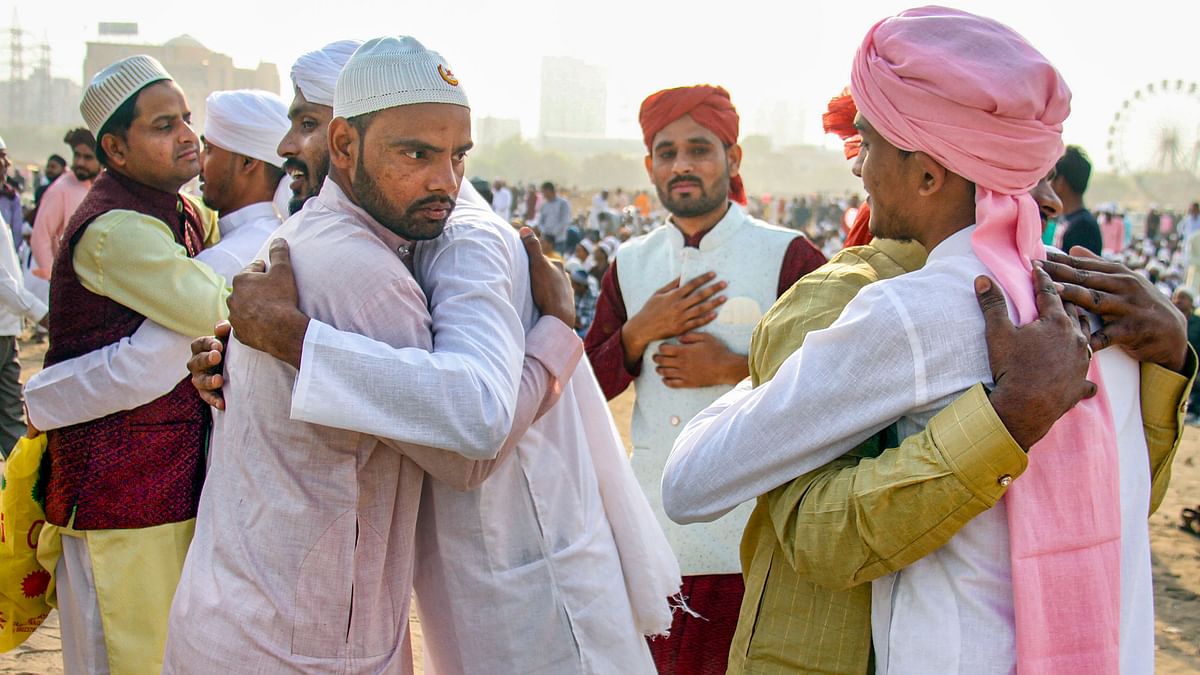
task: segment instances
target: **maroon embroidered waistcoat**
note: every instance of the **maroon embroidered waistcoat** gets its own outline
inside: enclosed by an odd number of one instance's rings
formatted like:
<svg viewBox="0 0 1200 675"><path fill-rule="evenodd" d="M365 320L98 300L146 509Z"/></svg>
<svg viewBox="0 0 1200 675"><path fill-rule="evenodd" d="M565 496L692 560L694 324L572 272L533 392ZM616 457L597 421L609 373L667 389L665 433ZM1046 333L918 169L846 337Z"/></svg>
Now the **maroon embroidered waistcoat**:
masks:
<svg viewBox="0 0 1200 675"><path fill-rule="evenodd" d="M74 527L81 530L143 528L195 518L204 472L203 454L210 414L187 378L167 394L141 407L48 432L50 475L46 490L46 518L51 524L66 525L74 512ZM199 214L191 203L179 196L142 185L116 172L104 171L97 179L68 224L52 272L50 285L49 346L44 363L50 365L94 351L132 335L146 317L104 296L89 292L78 279L73 264L73 250L89 225L99 216L114 210L135 211L163 221L191 257L203 248L204 235Z"/></svg>

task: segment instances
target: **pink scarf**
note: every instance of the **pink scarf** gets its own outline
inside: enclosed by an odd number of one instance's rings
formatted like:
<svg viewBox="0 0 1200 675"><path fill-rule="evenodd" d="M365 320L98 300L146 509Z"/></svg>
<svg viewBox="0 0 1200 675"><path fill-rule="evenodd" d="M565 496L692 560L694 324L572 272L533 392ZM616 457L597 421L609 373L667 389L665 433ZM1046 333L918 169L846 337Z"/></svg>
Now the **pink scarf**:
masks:
<svg viewBox="0 0 1200 675"><path fill-rule="evenodd" d="M1015 31L995 21L941 6L909 10L872 26L856 55L850 87L859 111L882 136L902 150L925 152L945 167L976 184L976 229L972 239L973 249L1010 299L1021 325L1037 318L1034 292L1030 282L1031 260L1045 258L1037 203L1028 193L1062 154L1062 123L1069 113L1070 92L1053 66ZM1100 394L1072 408L1030 452L1028 470L1011 485L1006 498L1010 536L1018 673L1117 673L1119 669L1120 577L1120 510L1114 425L1097 363L1093 362L1088 378L1099 385Z"/></svg>

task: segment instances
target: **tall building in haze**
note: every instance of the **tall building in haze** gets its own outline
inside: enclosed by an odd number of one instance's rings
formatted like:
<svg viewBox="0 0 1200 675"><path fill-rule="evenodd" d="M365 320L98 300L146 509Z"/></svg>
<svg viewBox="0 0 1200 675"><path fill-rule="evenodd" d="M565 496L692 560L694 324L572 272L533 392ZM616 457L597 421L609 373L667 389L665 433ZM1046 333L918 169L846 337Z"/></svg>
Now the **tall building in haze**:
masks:
<svg viewBox="0 0 1200 675"><path fill-rule="evenodd" d="M572 57L545 56L542 61L539 135L544 143L551 142L557 137L571 137L603 138L606 133L607 105L607 78L603 68Z"/></svg>

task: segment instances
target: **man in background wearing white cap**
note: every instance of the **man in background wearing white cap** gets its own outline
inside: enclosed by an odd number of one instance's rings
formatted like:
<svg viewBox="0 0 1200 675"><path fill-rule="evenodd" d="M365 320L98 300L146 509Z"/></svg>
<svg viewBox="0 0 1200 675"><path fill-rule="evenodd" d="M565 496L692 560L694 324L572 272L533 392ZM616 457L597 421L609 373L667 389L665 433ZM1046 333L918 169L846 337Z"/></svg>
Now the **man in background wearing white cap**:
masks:
<svg viewBox="0 0 1200 675"><path fill-rule="evenodd" d="M217 414L210 469L193 543L172 611L166 672L339 669L354 672L412 672L407 629L417 514L425 469L461 490L479 483L501 460L476 462L442 450L397 443L290 419L289 408L298 373L292 366L244 346L235 335L228 345L229 412ZM407 266L409 242L438 235L449 215L470 140L465 97L445 86L386 99L361 112L343 102L330 126L331 172L319 195L277 232L291 245L301 283L300 304L316 317L396 347L413 347L427 358L433 345L426 300ZM521 387L539 390L517 414L522 428L556 399L559 379L571 371L583 352L574 338L547 351L544 364L528 362ZM548 302L558 316L543 319L543 329L568 335L572 311L565 281L557 276L557 295ZM412 40L387 38L364 45L367 55L390 49L429 61L441 60ZM289 267L278 244L270 254L274 269ZM535 272L552 278L560 274L540 257Z"/></svg>
<svg viewBox="0 0 1200 675"><path fill-rule="evenodd" d="M276 154L275 148L288 128L287 105L276 95L263 91L242 90L214 92L206 101L207 116L202 141L205 147L201 173L203 202L218 213L221 240L195 257L228 281L250 263L282 220L271 201L282 174L282 158ZM183 366L192 339L148 319L129 337L83 355L45 367L25 384L29 423L44 431L78 424L143 405L169 393L187 374Z"/></svg>
<svg viewBox="0 0 1200 675"><path fill-rule="evenodd" d="M43 565L55 571L63 640L63 655L67 672L151 673L160 669L167 613L191 535L204 471L203 448L209 413L191 386L184 382L152 402L89 422L49 431L46 520L39 546ZM84 355L129 337L147 318L182 335L195 335L225 316L225 280L192 257L217 238L217 228L207 209L179 193L180 187L200 173L200 144L188 123L190 113L184 94L157 60L133 55L99 72L85 91L80 110L97 139L97 156L105 167L67 226L51 277L48 366Z"/></svg>
<svg viewBox="0 0 1200 675"><path fill-rule="evenodd" d="M428 664L439 673L508 672L572 673L647 672L654 669L642 634L662 632L671 622L666 597L678 591L678 567L630 471L621 443L590 369L581 366L563 386L561 399L526 431L511 411L526 398L514 390L523 351L543 339L518 236L463 179L461 157L452 165L446 156L457 142L428 143L399 137L392 152L375 151L399 166L438 165L440 190L458 200L421 198L417 214L450 218L444 232L426 231L415 251L414 272L429 299L437 350L431 354L370 339L352 326L323 323L296 306L292 268L300 276L299 287L307 290L305 261L297 254L294 266L281 265L283 250L272 251L276 262L266 274L239 276L233 303L237 339L300 369L294 391L288 383L284 400L291 419L452 450L468 457L489 458L518 439L514 460L500 463L478 489L460 493L445 481L428 480L420 503L415 584ZM467 102L451 69L431 53L403 49L411 40L365 44L346 67L338 83L336 112L363 126L372 110L414 97ZM469 111L444 105L426 123L431 129L461 123L469 142ZM416 173L374 194L379 200L423 190ZM389 147L377 120L368 127L367 147ZM231 373L229 409L249 405ZM205 351L193 359L193 373L204 379L195 364L210 365L217 354Z"/></svg>
<svg viewBox="0 0 1200 675"><path fill-rule="evenodd" d="M340 40L300 56L293 65L290 74L294 92L294 97L287 114L292 126L279 145L278 153L285 158L284 171L293 178L290 185L291 197L288 207L291 214L296 213L308 199L319 193L329 170L328 125L333 116L334 92L337 79L343 67L362 42L355 40Z"/></svg>

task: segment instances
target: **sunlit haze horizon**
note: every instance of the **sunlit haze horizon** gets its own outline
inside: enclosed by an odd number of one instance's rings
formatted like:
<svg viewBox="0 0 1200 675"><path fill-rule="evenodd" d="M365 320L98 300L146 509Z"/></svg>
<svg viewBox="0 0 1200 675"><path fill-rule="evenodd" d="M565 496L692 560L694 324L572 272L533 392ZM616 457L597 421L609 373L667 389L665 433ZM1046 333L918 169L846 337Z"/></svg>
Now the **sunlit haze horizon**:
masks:
<svg viewBox="0 0 1200 675"><path fill-rule="evenodd" d="M101 3L66 0L52 3L23 3L1 22L19 24L32 42L50 44L53 75L81 81L86 42L98 39L98 22L137 22L140 33L132 41L157 44L186 33L214 51L230 55L238 67L256 67L260 60L277 64L285 98L290 98L289 68L296 56L338 39L407 33L444 55L469 93L475 117L519 118L524 137L537 136L542 56L571 56L605 69L608 89L607 136L637 138L636 108L647 94L664 87L704 82L725 85L742 114L744 135L764 132L765 109L788 109L791 141L835 147L837 142L821 135L820 116L826 101L848 82L851 58L867 28L877 20L913 5L887 0L812 4L764 1L661 3L614 0L597 4L537 2L382 3L348 0L332 3L258 3L217 0L180 7L142 0ZM1114 112L1137 91L1150 83L1200 80L1200 60L1195 57L1200 4L1148 0L1108 11L1094 4L988 0L964 0L955 6L999 19L1018 30L1055 63L1073 90L1073 112L1065 127L1065 141L1085 146L1101 169L1107 168L1104 150ZM1200 117L1187 123L1200 127Z"/></svg>

